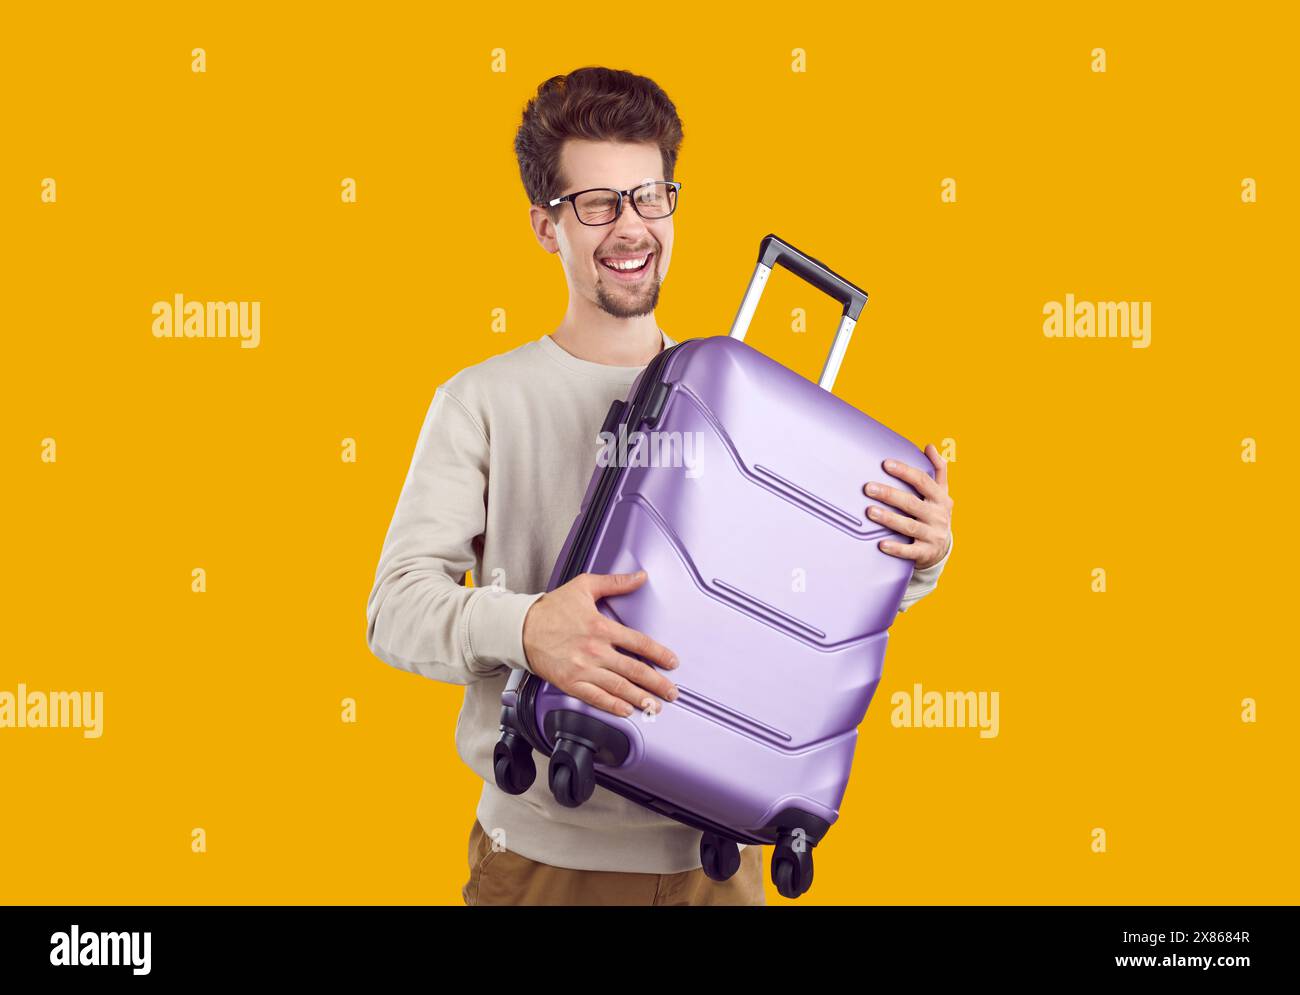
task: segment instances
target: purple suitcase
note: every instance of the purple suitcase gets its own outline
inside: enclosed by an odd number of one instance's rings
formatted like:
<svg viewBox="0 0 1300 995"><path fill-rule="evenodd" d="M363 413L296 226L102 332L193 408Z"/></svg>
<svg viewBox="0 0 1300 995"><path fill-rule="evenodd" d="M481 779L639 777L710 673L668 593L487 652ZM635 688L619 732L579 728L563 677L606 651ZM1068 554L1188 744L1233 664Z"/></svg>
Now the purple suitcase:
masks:
<svg viewBox="0 0 1300 995"><path fill-rule="evenodd" d="M627 719L596 708L521 670L514 670L503 694L502 733L494 758L497 785L513 795L528 790L536 776L533 749L549 757L549 785L559 803L576 807L601 786L701 831L701 864L710 878L725 881L740 865L737 844L773 845L771 876L782 896L797 898L813 881L812 850L836 820L851 768L858 732L880 678L888 633L914 569L911 561L880 552L881 538L910 541L865 517L872 500L861 489L869 479L911 490L881 466L890 457L934 475L930 462L915 445L830 393L867 293L774 235L768 235L730 335L686 340L658 354L638 377L627 400L613 405L600 431L627 437L626 458L597 466L548 584L548 592L583 572L649 574L637 591L600 601L602 613L652 637L678 654L679 667L669 673L680 694L656 716L635 712ZM771 270L778 263L840 301L844 312L818 385L742 342ZM686 432L695 444L694 460L686 459Z"/></svg>

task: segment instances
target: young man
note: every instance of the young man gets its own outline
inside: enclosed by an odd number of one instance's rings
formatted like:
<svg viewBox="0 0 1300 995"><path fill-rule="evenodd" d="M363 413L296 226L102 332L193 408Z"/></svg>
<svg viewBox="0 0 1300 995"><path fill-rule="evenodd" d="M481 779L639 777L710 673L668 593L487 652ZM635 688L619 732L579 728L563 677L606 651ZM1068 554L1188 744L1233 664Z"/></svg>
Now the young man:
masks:
<svg viewBox="0 0 1300 995"><path fill-rule="evenodd" d="M558 256L569 288L568 309L554 332L456 373L434 393L382 552L367 610L369 647L383 662L467 689L455 732L458 754L485 781L469 840L469 878L461 893L467 904L764 904L763 847L743 846L741 869L726 883L713 882L699 866L699 832L599 787L582 807L564 808L551 796L543 755L532 788L517 797L496 788L492 754L499 735L500 696L512 668L524 668L594 706L624 715L674 699L673 650L600 614L597 599L633 590L653 577L584 575L542 595L595 464L597 432L612 401L625 397L636 375L670 340L653 316L673 248L674 171L683 128L671 100L653 81L626 72L590 67L545 81L525 109L515 144L534 236L545 251ZM945 462L930 445L938 481L906 467L897 473L924 494L924 501L892 488L879 497L900 509L880 520L914 540L885 550L916 561L904 608L934 588L951 546ZM476 587L463 586L471 569Z"/></svg>

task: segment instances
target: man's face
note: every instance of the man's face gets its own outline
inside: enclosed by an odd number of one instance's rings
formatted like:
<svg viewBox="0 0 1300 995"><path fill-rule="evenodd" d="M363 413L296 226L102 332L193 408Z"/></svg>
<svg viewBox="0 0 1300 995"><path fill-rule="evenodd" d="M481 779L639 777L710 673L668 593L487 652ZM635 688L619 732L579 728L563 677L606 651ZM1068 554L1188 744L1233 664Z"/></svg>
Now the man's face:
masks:
<svg viewBox="0 0 1300 995"><path fill-rule="evenodd" d="M561 204L556 223L551 228L572 294L577 292L614 317L629 318L653 312L658 302L660 285L668 270L673 240L673 216L648 221L637 214L626 197L618 220L600 227L581 224L569 202ZM649 180L664 180L661 153L654 143L616 143L569 139L562 148L560 162L565 194L598 187L627 190ZM635 261L647 260L639 270L617 271L609 263Z"/></svg>

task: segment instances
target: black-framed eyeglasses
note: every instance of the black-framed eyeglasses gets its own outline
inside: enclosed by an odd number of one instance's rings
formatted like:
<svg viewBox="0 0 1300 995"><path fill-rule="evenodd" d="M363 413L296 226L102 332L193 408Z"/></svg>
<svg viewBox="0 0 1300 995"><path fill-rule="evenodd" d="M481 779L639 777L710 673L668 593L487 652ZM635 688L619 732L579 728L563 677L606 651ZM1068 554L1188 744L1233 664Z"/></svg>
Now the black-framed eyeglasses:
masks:
<svg viewBox="0 0 1300 995"><path fill-rule="evenodd" d="M555 198L546 203L549 208L567 201L571 203L578 220L585 225L600 226L615 222L621 215L625 198L629 199L638 215L647 220L656 220L668 217L675 211L681 183L677 181L650 181L630 189L621 191L610 188L593 188Z"/></svg>

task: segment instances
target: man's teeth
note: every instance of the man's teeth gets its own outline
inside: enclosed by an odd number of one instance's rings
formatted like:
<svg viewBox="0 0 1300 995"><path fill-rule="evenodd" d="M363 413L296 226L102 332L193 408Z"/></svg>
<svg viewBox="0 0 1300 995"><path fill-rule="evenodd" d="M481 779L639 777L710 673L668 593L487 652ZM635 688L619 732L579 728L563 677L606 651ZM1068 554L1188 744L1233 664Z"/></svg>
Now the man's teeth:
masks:
<svg viewBox="0 0 1300 995"><path fill-rule="evenodd" d="M624 271L640 269L644 266L649 257L649 254L636 259L624 260L614 260L608 259L602 260L603 264L610 268Z"/></svg>

